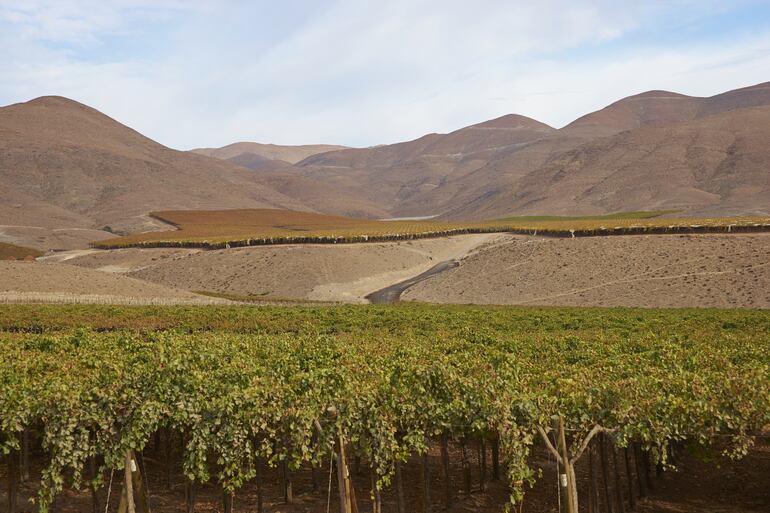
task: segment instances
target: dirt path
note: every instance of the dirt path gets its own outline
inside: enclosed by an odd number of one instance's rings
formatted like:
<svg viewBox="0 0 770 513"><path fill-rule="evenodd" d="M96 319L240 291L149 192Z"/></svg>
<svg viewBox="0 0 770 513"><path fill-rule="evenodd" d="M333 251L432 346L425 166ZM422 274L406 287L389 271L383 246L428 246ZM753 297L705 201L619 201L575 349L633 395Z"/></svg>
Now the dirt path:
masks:
<svg viewBox="0 0 770 513"><path fill-rule="evenodd" d="M308 299L327 301L331 300L355 302L368 302L367 296L387 288L399 286L421 276L420 280L412 282L412 285L434 274L423 276L432 269L441 266L437 261L443 263L460 260L498 243L503 240L507 240L514 236L502 234L475 234L461 236L449 237L442 239L452 244L445 243L442 247L434 247L428 252L421 251L423 257L418 265L404 266L401 269L382 273L368 273L354 281L334 283L325 283L315 287L308 295ZM454 266L444 266L441 271ZM430 243L428 240L416 242ZM408 286L400 291L405 291Z"/></svg>
<svg viewBox="0 0 770 513"><path fill-rule="evenodd" d="M441 262L422 274L369 294L365 298L374 304L383 304L398 302L402 293L409 288L414 285L435 275L452 268L456 267L460 264L454 260Z"/></svg>
<svg viewBox="0 0 770 513"><path fill-rule="evenodd" d="M54 262L58 263L65 262L72 259L82 257L96 252L99 250L91 249L75 249L55 253L38 258L38 261L47 262Z"/></svg>

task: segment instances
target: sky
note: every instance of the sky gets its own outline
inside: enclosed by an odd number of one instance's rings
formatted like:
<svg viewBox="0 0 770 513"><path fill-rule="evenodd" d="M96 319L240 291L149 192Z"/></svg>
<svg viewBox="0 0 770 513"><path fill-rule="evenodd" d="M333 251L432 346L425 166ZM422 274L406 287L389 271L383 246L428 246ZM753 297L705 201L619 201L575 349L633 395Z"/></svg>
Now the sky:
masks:
<svg viewBox="0 0 770 513"><path fill-rule="evenodd" d="M61 95L88 104L163 144L178 149L223 145L242 140L281 144L329 143L362 147L407 140L432 132L445 132L510 113L524 114L556 127L628 95L659 88L703 97L770 80L770 0L527 0L275 0L271 1L147 0L0 0L0 106L25 101L44 95Z"/></svg>

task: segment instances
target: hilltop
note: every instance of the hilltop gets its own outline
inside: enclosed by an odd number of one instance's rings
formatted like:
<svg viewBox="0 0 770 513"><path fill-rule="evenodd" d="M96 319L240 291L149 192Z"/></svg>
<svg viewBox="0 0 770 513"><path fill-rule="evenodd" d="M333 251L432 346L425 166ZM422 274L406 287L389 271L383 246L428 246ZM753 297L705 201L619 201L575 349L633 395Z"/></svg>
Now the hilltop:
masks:
<svg viewBox="0 0 770 513"><path fill-rule="evenodd" d="M152 210L172 206L184 208L229 207L272 207L305 209L304 205L259 182L252 171L215 159L167 148L92 108L66 98L51 96L0 108L0 225L19 225L27 227L97 229L108 227L113 231L130 232L157 229L158 223L145 215ZM99 233L90 233L89 238L99 237ZM24 240L24 233L16 236Z"/></svg>

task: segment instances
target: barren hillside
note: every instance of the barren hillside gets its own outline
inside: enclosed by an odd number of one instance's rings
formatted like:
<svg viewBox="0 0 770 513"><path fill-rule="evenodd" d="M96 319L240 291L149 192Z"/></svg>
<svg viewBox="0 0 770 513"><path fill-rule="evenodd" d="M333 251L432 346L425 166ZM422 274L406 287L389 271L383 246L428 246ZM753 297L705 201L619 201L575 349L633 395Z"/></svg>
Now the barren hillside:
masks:
<svg viewBox="0 0 770 513"><path fill-rule="evenodd" d="M225 301L117 274L97 271L85 268L56 263L0 262L0 303L32 302L59 303L134 304L209 304L224 303Z"/></svg>
<svg viewBox="0 0 770 513"><path fill-rule="evenodd" d="M438 262L463 256L470 251L500 237L496 234L466 235L425 240L349 245L316 245L312 244L269 246L208 251L177 249L145 249L95 250L50 256L45 259L108 272L124 273L139 279L181 289L250 296L260 299L301 299L364 302L365 295L425 271Z"/></svg>
<svg viewBox="0 0 770 513"><path fill-rule="evenodd" d="M97 228L108 226L115 230L134 231L155 228L145 217L146 212L160 208L253 207L289 207L303 209L304 205L258 182L253 172L218 160L167 148L89 107L61 97L43 97L29 102L0 108L0 225L27 225L31 226Z"/></svg>
<svg viewBox="0 0 770 513"><path fill-rule="evenodd" d="M474 254L462 261L461 265L417 284L402 295L404 300L450 303L591 306L769 308L770 304L770 265L766 259L770 248L770 234L734 235L663 235L561 239L541 239L518 236Z"/></svg>
<svg viewBox="0 0 770 513"><path fill-rule="evenodd" d="M271 174L270 184L288 195L300 198L315 209L339 214L395 217L437 215L450 219L477 219L501 217L511 214L557 214L605 213L619 210L677 208L696 214L762 213L770 210L770 197L766 193L767 173L760 168L765 156L768 125L763 108L770 105L770 84L761 84L705 98L693 97L666 91L651 91L628 97L580 118L558 130L526 117L510 115L445 134L430 134L413 141L379 147L333 151L316 155ZM355 197L358 205L350 207L339 199ZM316 186L315 194L307 194L308 181Z"/></svg>
<svg viewBox="0 0 770 513"><path fill-rule="evenodd" d="M766 164L770 158L770 82L705 98L698 98L665 91L651 91L617 101L558 130L530 118L513 114L444 134L430 134L412 141L370 148L348 149L325 145L287 147L240 142L223 148L195 150L219 157L215 158L169 149L89 107L61 97L45 97L0 109L0 241L47 249L110 236L96 229L136 232L163 228L145 214L154 210L244 208L284 208L370 218L433 216L456 220L479 220L519 214L593 214L633 210L681 209L690 214L770 213L770 179ZM56 230L82 230L65 242Z"/></svg>
<svg viewBox="0 0 770 513"><path fill-rule="evenodd" d="M767 163L770 155L766 142L770 133L770 82L706 98L695 98L662 91L654 91L630 97L578 119L547 138L521 148L499 152L485 166L452 185L457 192L441 209L446 218L475 219L499 217L511 214L596 214L620 210L681 208L693 214L730 214L770 212Z"/></svg>
<svg viewBox="0 0 770 513"><path fill-rule="evenodd" d="M343 150L316 155L298 163L297 174L323 184L331 184L349 196L353 195L387 212L392 217L434 215L441 213L454 194L453 184L487 164L491 156L499 152L529 145L554 133L554 129L535 120L517 115L508 115L500 118L464 128L448 134L430 134L413 141L372 148Z"/></svg>
<svg viewBox="0 0 770 513"><path fill-rule="evenodd" d="M253 155L269 160L277 160L293 164L316 154L337 150L346 149L346 146L321 144L291 146L287 145L264 144L252 142L238 142L219 148L198 148L190 151L198 154L231 161L240 157L245 160L244 156Z"/></svg>
<svg viewBox="0 0 770 513"><path fill-rule="evenodd" d="M770 144L770 105L729 111L671 125L643 127L586 143L576 148L551 157L538 168L495 190L480 201L476 200L454 214L458 216L494 217L506 213L528 214L597 213L625 210L652 209L680 209L690 213L711 215L762 214L770 213Z"/></svg>

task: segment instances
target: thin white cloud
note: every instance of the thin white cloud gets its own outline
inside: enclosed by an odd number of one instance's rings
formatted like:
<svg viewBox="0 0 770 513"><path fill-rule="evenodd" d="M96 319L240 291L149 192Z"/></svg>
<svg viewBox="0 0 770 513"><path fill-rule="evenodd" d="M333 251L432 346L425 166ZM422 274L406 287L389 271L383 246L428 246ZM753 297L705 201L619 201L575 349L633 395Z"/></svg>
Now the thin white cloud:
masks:
<svg viewBox="0 0 770 513"><path fill-rule="evenodd" d="M666 47L641 39L624 46L625 38L654 27L667 17L690 15L696 18L725 7L718 2L624 2L597 0L502 1L400 0L381 2L359 0L263 2L102 1L16 2L0 1L0 48L6 56L0 63L0 104L26 100L44 94L61 94L88 103L164 144L182 148L244 140L284 143L327 142L364 145L408 139L428 132L449 130L511 112L518 112L558 126L620 97L647 89L665 88L692 94L710 94L768 79L770 38L762 34L742 33L714 41L698 41Z"/></svg>
<svg viewBox="0 0 770 513"><path fill-rule="evenodd" d="M0 19L15 23L29 37L44 40L64 42L91 42L108 33L123 33L134 30L133 24L162 19L167 19L183 12L191 12L206 13L217 4L206 0L26 0L22 2L15 0L0 0Z"/></svg>

